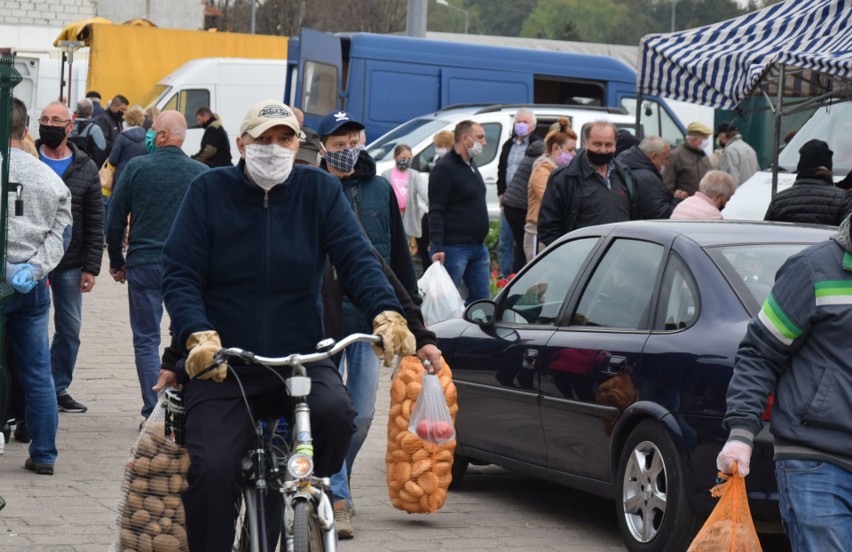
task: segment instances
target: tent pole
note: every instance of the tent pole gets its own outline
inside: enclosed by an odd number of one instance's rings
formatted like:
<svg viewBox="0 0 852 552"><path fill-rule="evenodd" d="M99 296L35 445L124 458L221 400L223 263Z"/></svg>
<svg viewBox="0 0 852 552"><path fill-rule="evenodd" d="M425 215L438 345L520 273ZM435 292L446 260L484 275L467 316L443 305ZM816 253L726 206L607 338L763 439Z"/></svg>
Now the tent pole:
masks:
<svg viewBox="0 0 852 552"><path fill-rule="evenodd" d="M641 89L637 89L636 106L635 130L634 134L636 138L643 139L640 132L641 126L642 100L642 93Z"/></svg>
<svg viewBox="0 0 852 552"><path fill-rule="evenodd" d="M778 173L779 169L778 164L781 135L781 124L783 100L785 85L785 65L781 64L780 68L776 103L774 132L775 136L773 152L772 173L771 197L774 198L777 192L778 178Z"/></svg>

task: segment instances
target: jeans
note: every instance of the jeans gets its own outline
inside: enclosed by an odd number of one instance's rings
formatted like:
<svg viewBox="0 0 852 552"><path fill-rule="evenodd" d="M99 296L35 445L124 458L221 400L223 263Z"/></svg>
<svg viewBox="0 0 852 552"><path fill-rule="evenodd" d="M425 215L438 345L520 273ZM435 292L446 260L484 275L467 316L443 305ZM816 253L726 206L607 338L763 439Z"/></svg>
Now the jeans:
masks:
<svg viewBox="0 0 852 552"><path fill-rule="evenodd" d="M510 226L504 212L502 210L499 223L498 254L498 269L501 276L508 277L513 271L514 248L513 243L514 237Z"/></svg>
<svg viewBox="0 0 852 552"><path fill-rule="evenodd" d="M157 381L161 364L159 354L161 335L161 321L163 313L163 298L161 288L162 264L149 264L126 268L131 328L132 332L136 367L143 401L142 415L147 418L151 413L157 401L157 395L152 389Z"/></svg>
<svg viewBox="0 0 852 552"><path fill-rule="evenodd" d="M444 250L445 255L444 266L457 288L464 281L467 287L468 293L465 303L466 305L476 300L490 298L490 260L487 247L483 244L461 244L457 245L445 245Z"/></svg>
<svg viewBox="0 0 852 552"><path fill-rule="evenodd" d="M852 539L852 473L827 462L808 460L787 459L776 461L776 475L779 492L779 503L783 524L795 552L821 551L833 551L839 552L848 550Z"/></svg>
<svg viewBox="0 0 852 552"><path fill-rule="evenodd" d="M375 412L375 406L380 368L380 362L369 343L355 343L346 349L340 367L340 373L342 377L345 369L348 374L346 378L346 384L356 415L354 420L356 431L352 438L343 466L338 472L331 477L331 484L334 501L346 500L348 507L352 506L349 479L355 459L367 437Z"/></svg>
<svg viewBox="0 0 852 552"><path fill-rule="evenodd" d="M50 291L44 279L27 294L15 292L2 307L6 317L6 330L12 354L16 357L19 373L25 396L25 422L32 439L29 448L29 456L35 464L54 464L57 455L56 436L58 425L58 408L51 370L49 338Z"/></svg>
<svg viewBox="0 0 852 552"><path fill-rule="evenodd" d="M50 275L50 286L53 295L54 317L54 333L50 351L50 356L56 396L65 395L71 383L80 345L80 334L82 322L82 294L80 290L81 268L63 270L54 270Z"/></svg>

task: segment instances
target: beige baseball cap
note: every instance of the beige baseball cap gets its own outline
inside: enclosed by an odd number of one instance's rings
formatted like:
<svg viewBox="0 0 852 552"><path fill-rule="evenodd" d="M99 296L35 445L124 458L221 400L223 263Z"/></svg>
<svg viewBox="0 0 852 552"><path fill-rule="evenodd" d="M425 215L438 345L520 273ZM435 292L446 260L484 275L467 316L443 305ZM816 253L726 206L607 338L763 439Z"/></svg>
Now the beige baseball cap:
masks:
<svg viewBox="0 0 852 552"><path fill-rule="evenodd" d="M247 133L253 138L257 138L268 129L276 126L283 125L289 127L298 135L300 134L300 126L291 108L283 103L275 100L264 100L252 106L246 114L240 126L240 135Z"/></svg>

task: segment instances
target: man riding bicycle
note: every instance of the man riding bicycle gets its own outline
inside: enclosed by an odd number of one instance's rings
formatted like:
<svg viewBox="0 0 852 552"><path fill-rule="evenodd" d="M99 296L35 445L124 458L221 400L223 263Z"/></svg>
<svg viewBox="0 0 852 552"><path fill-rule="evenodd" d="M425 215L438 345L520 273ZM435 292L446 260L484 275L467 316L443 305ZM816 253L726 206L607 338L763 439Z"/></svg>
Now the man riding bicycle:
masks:
<svg viewBox="0 0 852 552"><path fill-rule="evenodd" d="M191 182L163 251L163 285L165 302L179 342L187 348L186 372L193 377L211 365L214 353L222 347L236 346L268 357L310 352L324 336L320 290L326 259L330 258L348 293L373 322L374 332L385 339L378 353L388 364L395 354L414 354L414 339L408 329L399 303L335 178L317 169L292 164L299 145L300 128L290 107L270 99L254 105L243 120L236 142L242 158L237 166L208 170ZM185 385L186 421L186 445L190 453L189 485L183 494L190 551L230 551L234 538L235 505L240 491L241 459L256 438L235 377L228 377L227 366L221 365ZM308 372L313 382L308 400L314 434L315 474L328 477L340 469L354 429L351 401L333 363L310 366ZM245 392L260 417L285 415L292 410L281 380L257 365L236 365ZM170 373L164 373L157 387L172 383Z"/></svg>

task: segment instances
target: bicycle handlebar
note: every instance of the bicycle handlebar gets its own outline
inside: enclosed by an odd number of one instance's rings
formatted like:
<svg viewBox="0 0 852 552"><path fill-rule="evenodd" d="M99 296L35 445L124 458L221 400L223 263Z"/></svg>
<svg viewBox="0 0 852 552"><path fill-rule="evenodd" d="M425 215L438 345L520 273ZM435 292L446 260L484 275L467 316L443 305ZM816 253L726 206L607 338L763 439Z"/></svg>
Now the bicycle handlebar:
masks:
<svg viewBox="0 0 852 552"><path fill-rule="evenodd" d="M304 354L292 354L285 357L264 357L239 348L222 348L214 356L214 367L223 362L229 357L233 357L270 366L292 366L296 364L304 364L327 359L337 354L354 343L359 342L382 344L381 336L359 333L354 333L333 344L331 348L321 352ZM323 341L318 344L318 348L322 346L327 341Z"/></svg>

